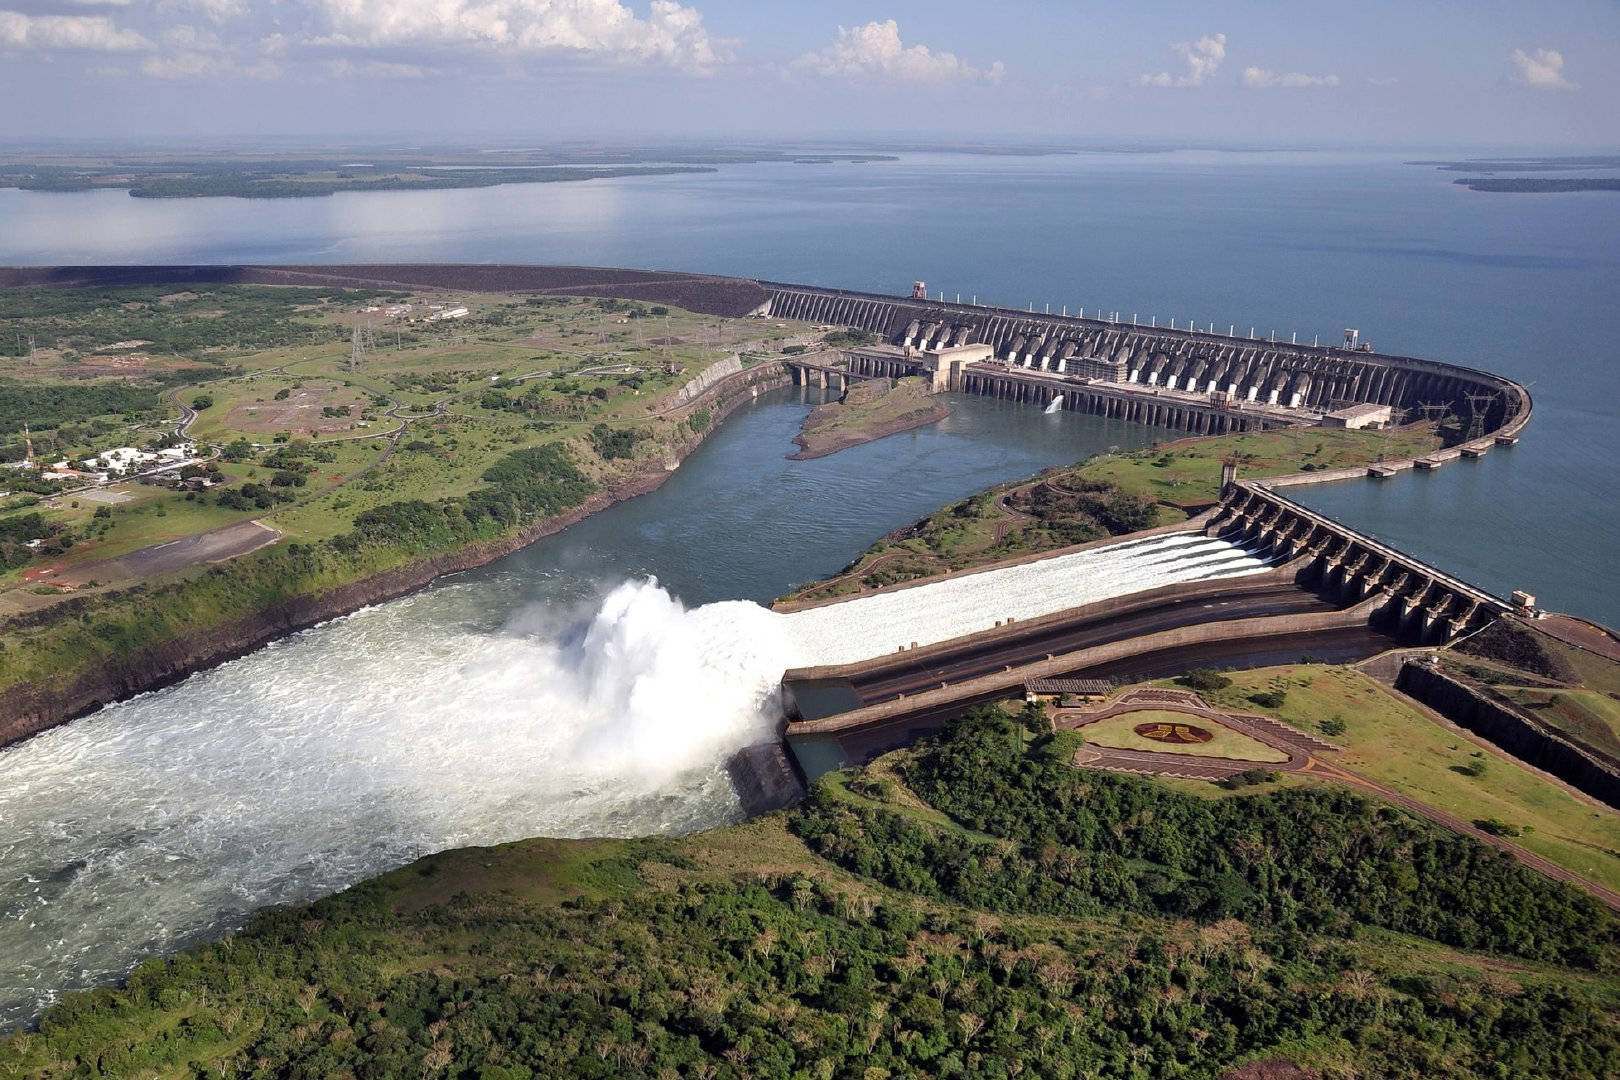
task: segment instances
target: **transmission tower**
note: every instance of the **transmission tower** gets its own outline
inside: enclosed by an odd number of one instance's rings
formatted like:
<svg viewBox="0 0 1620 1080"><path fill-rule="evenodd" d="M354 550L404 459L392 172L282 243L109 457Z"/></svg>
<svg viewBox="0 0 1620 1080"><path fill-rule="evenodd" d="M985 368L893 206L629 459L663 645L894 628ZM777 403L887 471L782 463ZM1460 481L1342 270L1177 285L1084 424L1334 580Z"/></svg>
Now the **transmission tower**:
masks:
<svg viewBox="0 0 1620 1080"><path fill-rule="evenodd" d="M365 354L370 351L375 349L375 345L370 327L357 325L352 329L351 340L351 352L349 360L348 370L352 373L362 371Z"/></svg>
<svg viewBox="0 0 1620 1080"><path fill-rule="evenodd" d="M1497 398L1497 393L1465 393L1470 412L1468 430L1465 441L1473 442L1483 436L1486 417L1491 406Z"/></svg>
<svg viewBox="0 0 1620 1080"><path fill-rule="evenodd" d="M1421 403L1415 407L1425 422L1442 423L1451 410L1451 406L1446 403Z"/></svg>

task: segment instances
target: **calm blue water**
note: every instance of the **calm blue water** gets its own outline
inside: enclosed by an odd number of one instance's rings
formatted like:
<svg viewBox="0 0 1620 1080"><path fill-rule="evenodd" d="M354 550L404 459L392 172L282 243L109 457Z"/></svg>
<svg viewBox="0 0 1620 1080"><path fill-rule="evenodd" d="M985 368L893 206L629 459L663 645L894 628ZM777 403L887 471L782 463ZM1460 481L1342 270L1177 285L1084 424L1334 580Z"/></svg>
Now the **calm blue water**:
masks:
<svg viewBox="0 0 1620 1080"><path fill-rule="evenodd" d="M1610 193L1517 196L1473 193L1451 184L1452 175L1376 154L1183 152L1157 155L1084 155L1029 159L927 154L867 165L731 167L714 174L418 193L374 193L305 200L136 200L117 192L52 194L0 191L0 263L416 260L585 263L695 270L899 292L914 280L982 301L1107 309L1328 339L1353 325L1381 349L1465 363L1509 374L1532 385L1537 418L1518 449L1381 485L1351 483L1301 491L1297 497L1497 591L1528 587L1550 605L1620 625L1620 586L1611 572L1620 488L1620 379L1615 356L1620 333L1620 197Z"/></svg>

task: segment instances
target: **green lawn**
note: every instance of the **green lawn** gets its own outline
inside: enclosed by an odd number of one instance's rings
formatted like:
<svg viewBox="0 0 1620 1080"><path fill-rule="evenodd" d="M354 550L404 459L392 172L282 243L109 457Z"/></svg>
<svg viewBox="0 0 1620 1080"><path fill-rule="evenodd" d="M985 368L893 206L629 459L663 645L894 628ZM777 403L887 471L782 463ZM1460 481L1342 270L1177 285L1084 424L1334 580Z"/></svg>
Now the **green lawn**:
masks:
<svg viewBox="0 0 1620 1080"><path fill-rule="evenodd" d="M1430 427L1415 426L1382 431L1311 428L1278 430L1174 441L1144 450L1095 458L1075 470L1081 478L1113 481L1124 489L1176 506L1199 507L1216 501L1222 461L1237 460L1241 477L1285 475L1305 471L1330 470L1379 461L1409 458L1430 452L1441 445L1438 437Z"/></svg>
<svg viewBox="0 0 1620 1080"><path fill-rule="evenodd" d="M1288 754L1210 720L1184 713L1159 710L1137 710L1111 717L1077 729L1089 744L1115 748L1262 762L1281 762L1288 760ZM1135 728L1143 724L1193 725L1211 734L1213 738L1207 743L1174 743L1152 739L1136 733Z"/></svg>
<svg viewBox="0 0 1620 1080"><path fill-rule="evenodd" d="M1573 796L1564 787L1503 756L1483 750L1467 738L1440 725L1360 673L1350 669L1312 665L1230 673L1232 688L1203 695L1211 701L1270 713L1302 730L1320 732L1320 721L1342 716L1348 728L1344 735L1324 736L1347 751L1330 757L1332 761L1465 820L1494 818L1521 828L1530 827L1515 842L1607 888L1620 889L1620 813ZM1249 694L1287 684L1285 705L1276 710L1262 710L1245 701ZM1476 778L1457 771L1475 761L1485 761L1485 774Z"/></svg>

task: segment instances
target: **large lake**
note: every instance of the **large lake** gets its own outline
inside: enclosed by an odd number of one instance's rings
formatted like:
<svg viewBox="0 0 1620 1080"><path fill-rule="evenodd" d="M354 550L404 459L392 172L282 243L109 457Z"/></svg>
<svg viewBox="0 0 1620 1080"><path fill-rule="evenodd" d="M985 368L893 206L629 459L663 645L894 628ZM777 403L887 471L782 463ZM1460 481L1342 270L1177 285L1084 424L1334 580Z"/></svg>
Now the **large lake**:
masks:
<svg viewBox="0 0 1620 1080"><path fill-rule="evenodd" d="M1021 158L914 154L892 163L738 166L707 174L429 192L352 194L301 200L139 200L118 192L55 194L0 191L0 263L461 261L578 263L694 270L902 293L918 277L948 295L1012 304L1110 310L1336 340L1344 327L1356 327L1380 349L1485 367L1529 383L1536 400L1536 419L1518 449L1383 484L1350 483L1303 491L1299 498L1498 592L1527 587L1551 606L1620 624L1620 583L1611 570L1620 493L1620 194L1506 195L1470 192L1451 183L1456 174L1401 163L1437 154L1186 152Z"/></svg>

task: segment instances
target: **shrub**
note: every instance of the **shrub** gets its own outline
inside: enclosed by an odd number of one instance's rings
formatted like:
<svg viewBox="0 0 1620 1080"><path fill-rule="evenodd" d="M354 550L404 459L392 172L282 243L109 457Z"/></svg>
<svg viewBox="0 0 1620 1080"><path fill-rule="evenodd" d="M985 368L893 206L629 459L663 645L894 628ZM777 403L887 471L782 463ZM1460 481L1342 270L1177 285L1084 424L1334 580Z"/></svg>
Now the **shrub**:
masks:
<svg viewBox="0 0 1620 1080"><path fill-rule="evenodd" d="M1286 700L1286 692L1279 690L1271 690L1258 692L1249 696L1248 701L1263 707L1273 709L1280 708Z"/></svg>
<svg viewBox="0 0 1620 1080"><path fill-rule="evenodd" d="M1478 829L1489 834L1502 837L1515 837L1521 835L1521 828L1495 818L1488 818L1484 819L1476 819L1472 822Z"/></svg>
<svg viewBox="0 0 1620 1080"><path fill-rule="evenodd" d="M1193 689L1200 691L1210 691L1223 689L1232 685L1232 679L1210 668L1193 668L1181 677L1177 681Z"/></svg>
<svg viewBox="0 0 1620 1080"><path fill-rule="evenodd" d="M633 429L615 429L604 423L598 423L592 429L589 436L592 447L601 458L608 460L632 457L635 451L636 444L647 436L645 432Z"/></svg>

